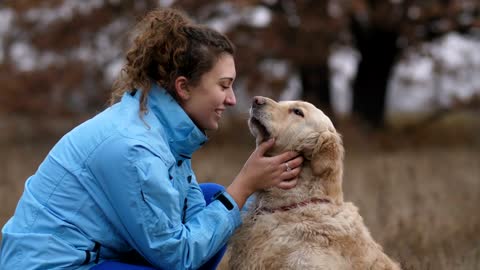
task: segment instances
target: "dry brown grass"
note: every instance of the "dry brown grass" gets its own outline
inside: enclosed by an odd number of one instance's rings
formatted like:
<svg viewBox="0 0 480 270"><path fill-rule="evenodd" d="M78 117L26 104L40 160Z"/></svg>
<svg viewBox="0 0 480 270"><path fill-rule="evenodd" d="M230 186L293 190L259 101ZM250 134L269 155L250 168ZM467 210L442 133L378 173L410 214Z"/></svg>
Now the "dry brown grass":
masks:
<svg viewBox="0 0 480 270"><path fill-rule="evenodd" d="M344 187L346 201L352 201L360 208L360 212L375 239L382 244L389 255L401 262L404 269L467 270L480 269L480 218L478 207L480 203L480 145L476 139L480 134L480 129L475 128L455 140L455 132L437 133L442 131L437 128L432 134L422 130L419 134L420 138L408 137L404 133L388 134L366 134L347 126L340 126L339 130L344 134L346 153ZM248 133L245 120L224 126L222 130L211 136L210 142L194 155L193 166L199 179L228 185L235 176L254 147L253 140ZM2 156L0 184L0 225L4 224L13 212L17 201L22 192L25 179L32 174L53 144L52 140L40 142L31 141L12 144L0 144L0 152ZM447 144L440 139L444 134L450 134ZM471 129L480 125L476 122L466 126ZM432 141L436 143L425 146L425 141Z"/></svg>

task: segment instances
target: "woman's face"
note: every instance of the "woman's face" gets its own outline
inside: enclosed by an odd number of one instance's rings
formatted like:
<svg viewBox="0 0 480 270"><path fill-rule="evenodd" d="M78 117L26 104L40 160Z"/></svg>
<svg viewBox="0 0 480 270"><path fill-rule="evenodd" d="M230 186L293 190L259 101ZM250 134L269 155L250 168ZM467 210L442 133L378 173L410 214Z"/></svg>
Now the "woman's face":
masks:
<svg viewBox="0 0 480 270"><path fill-rule="evenodd" d="M236 100L233 88L233 84L236 74L235 66L233 56L224 53L218 60L210 71L203 74L198 84L194 86L188 86L189 98L181 101L181 105L186 112L196 125L202 130L214 130L218 129L218 124L226 107L236 105Z"/></svg>

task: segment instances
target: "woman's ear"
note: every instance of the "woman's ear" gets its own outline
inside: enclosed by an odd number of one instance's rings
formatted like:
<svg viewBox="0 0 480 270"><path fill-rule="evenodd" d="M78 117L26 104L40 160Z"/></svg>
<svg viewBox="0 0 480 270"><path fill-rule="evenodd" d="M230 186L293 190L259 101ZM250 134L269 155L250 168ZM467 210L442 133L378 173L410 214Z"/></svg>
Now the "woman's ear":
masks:
<svg viewBox="0 0 480 270"><path fill-rule="evenodd" d="M190 91L188 87L188 79L184 76L180 76L175 79L175 85L174 83L175 89L175 91L178 97L183 101L185 101L189 99L190 97Z"/></svg>

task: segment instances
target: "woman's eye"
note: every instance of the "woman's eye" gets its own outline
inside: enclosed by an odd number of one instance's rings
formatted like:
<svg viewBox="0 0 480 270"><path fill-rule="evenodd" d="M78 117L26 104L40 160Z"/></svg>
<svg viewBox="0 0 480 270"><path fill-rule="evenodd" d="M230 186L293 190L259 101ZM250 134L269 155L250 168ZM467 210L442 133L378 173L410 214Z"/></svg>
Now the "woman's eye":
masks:
<svg viewBox="0 0 480 270"><path fill-rule="evenodd" d="M299 116L304 117L303 111L297 108L293 108L295 109L292 109L293 113Z"/></svg>

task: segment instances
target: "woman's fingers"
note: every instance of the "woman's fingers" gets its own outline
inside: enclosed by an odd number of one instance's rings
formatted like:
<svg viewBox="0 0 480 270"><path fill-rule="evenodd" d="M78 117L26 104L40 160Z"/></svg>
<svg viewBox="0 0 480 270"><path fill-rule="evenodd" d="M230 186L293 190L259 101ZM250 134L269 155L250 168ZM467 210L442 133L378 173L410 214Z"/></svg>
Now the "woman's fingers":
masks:
<svg viewBox="0 0 480 270"><path fill-rule="evenodd" d="M286 161L283 166L284 166L286 170L291 170L300 166L303 162L303 158L302 156L298 156L293 159Z"/></svg>
<svg viewBox="0 0 480 270"><path fill-rule="evenodd" d="M294 178L288 181L283 181L276 185L276 187L283 189L289 189L294 188L297 184L298 178Z"/></svg>
<svg viewBox="0 0 480 270"><path fill-rule="evenodd" d="M273 147L274 143L275 143L275 139L273 138L270 139L264 142L259 145L258 144L257 150L256 150L259 155L263 157L268 150L272 147Z"/></svg>
<svg viewBox="0 0 480 270"><path fill-rule="evenodd" d="M299 174L301 170L300 166L293 169L287 171L287 170L282 172L279 178L280 182L279 183L275 185L275 187L286 190L289 189L293 188L297 185L298 177Z"/></svg>
<svg viewBox="0 0 480 270"><path fill-rule="evenodd" d="M291 189L297 185L298 178L304 158L294 151L288 151L272 157L264 157L265 153L274 145L275 141L272 138L271 140L261 143L255 151L256 153L250 157L252 157L253 166L243 166L246 167L251 167L251 170L254 174L256 179L264 179L262 186L257 186L257 188L264 189L275 187L283 189Z"/></svg>
<svg viewBox="0 0 480 270"><path fill-rule="evenodd" d="M298 156L293 159L287 161L279 165L279 170L281 171L282 179L285 179L285 175L292 175L289 177L287 177L287 179L296 177L300 172L301 166L303 162L303 158L302 156Z"/></svg>
<svg viewBox="0 0 480 270"><path fill-rule="evenodd" d="M285 171L281 174L280 179L283 181L287 181L291 179L296 178L299 174L301 170L301 167L297 167L297 168L289 170L290 171Z"/></svg>

